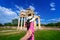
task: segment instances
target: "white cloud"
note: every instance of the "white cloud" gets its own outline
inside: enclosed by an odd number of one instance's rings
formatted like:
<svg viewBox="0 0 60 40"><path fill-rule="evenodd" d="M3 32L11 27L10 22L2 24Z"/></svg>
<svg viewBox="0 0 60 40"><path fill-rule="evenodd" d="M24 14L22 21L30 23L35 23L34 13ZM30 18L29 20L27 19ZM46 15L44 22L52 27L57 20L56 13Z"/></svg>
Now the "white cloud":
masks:
<svg viewBox="0 0 60 40"><path fill-rule="evenodd" d="M47 21L55 21L57 19L50 19Z"/></svg>
<svg viewBox="0 0 60 40"><path fill-rule="evenodd" d="M55 5L56 7L55 2L51 2L50 5L51 7L55 7Z"/></svg>
<svg viewBox="0 0 60 40"><path fill-rule="evenodd" d="M16 13L11 10L13 9L9 9L5 7L0 6L0 12L2 12L6 15L16 15Z"/></svg>
<svg viewBox="0 0 60 40"><path fill-rule="evenodd" d="M20 11L26 11L24 8L17 5L14 6L19 10L15 11L18 13L20 13Z"/></svg>
<svg viewBox="0 0 60 40"><path fill-rule="evenodd" d="M49 19L48 21L60 22L60 18L56 18L54 19Z"/></svg>
<svg viewBox="0 0 60 40"><path fill-rule="evenodd" d="M35 8L34 7L30 5L29 8L31 8L31 10L35 10Z"/></svg>
<svg viewBox="0 0 60 40"><path fill-rule="evenodd" d="M20 13L20 11L18 10L15 11L18 13Z"/></svg>
<svg viewBox="0 0 60 40"><path fill-rule="evenodd" d="M14 19L16 16L17 18L17 15L15 11L14 11L10 8L8 8L0 6L0 15L1 13L0 18L0 23L2 23L11 22L13 18Z"/></svg>
<svg viewBox="0 0 60 40"><path fill-rule="evenodd" d="M45 24L52 23L60 22L60 18L56 18L54 19L40 19L41 23Z"/></svg>
<svg viewBox="0 0 60 40"><path fill-rule="evenodd" d="M0 13L0 15L1 15L1 14Z"/></svg>
<svg viewBox="0 0 60 40"><path fill-rule="evenodd" d="M46 21L46 19L40 19L40 21Z"/></svg>
<svg viewBox="0 0 60 40"><path fill-rule="evenodd" d="M51 8L52 9L49 9L53 11L57 9L55 8Z"/></svg>
<svg viewBox="0 0 60 40"><path fill-rule="evenodd" d="M17 5L14 6L19 10L24 10L24 8Z"/></svg>
<svg viewBox="0 0 60 40"><path fill-rule="evenodd" d="M20 10L20 9L24 9L23 8L18 6L19 5L15 5L16 8Z"/></svg>
<svg viewBox="0 0 60 40"><path fill-rule="evenodd" d="M51 2L50 5L51 9L49 10L55 11L56 10L55 6L56 6L55 2Z"/></svg>
<svg viewBox="0 0 60 40"><path fill-rule="evenodd" d="M17 11L19 14L19 11L26 11L23 7L16 5L14 6L19 10ZM35 10L35 8L34 7L30 5L28 8L31 8L31 10Z"/></svg>
<svg viewBox="0 0 60 40"><path fill-rule="evenodd" d="M39 12L35 12L36 16L38 13Z"/></svg>

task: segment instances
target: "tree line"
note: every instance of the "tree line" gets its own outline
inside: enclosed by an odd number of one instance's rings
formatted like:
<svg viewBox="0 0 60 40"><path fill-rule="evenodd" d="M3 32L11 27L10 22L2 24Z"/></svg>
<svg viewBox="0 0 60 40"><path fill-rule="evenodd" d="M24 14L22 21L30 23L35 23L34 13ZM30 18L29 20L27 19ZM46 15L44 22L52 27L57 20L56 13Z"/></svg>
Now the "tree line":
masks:
<svg viewBox="0 0 60 40"><path fill-rule="evenodd" d="M0 22L0 26L18 26L18 19L13 19L12 22L1 24ZM60 29L60 22L56 22L58 23L51 23L45 24L41 24L41 26L52 27L59 27ZM23 24L24 26L24 21ZM20 19L20 21L21 21L21 20ZM21 24L20 23L20 25L21 25ZM37 23L37 25L38 25L38 24Z"/></svg>

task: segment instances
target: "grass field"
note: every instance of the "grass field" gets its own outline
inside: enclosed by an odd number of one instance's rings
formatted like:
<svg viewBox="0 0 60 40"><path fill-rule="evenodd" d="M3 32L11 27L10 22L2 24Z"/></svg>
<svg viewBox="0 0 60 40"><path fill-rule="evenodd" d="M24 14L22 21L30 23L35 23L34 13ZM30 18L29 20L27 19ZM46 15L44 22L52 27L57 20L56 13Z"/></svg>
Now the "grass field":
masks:
<svg viewBox="0 0 60 40"><path fill-rule="evenodd" d="M60 31L56 30L39 30L35 31L35 32L34 36L35 34L35 40L60 40ZM0 40L18 40L25 35L26 32L24 31L19 31L21 32L16 31L13 31L9 32L0 32Z"/></svg>

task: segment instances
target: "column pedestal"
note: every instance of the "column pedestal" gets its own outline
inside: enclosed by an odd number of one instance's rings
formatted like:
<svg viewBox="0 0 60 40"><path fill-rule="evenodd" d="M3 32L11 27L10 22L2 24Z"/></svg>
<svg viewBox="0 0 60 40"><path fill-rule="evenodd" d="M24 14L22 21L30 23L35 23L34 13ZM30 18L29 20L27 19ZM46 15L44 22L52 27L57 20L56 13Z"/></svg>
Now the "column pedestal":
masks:
<svg viewBox="0 0 60 40"><path fill-rule="evenodd" d="M23 17L21 20L21 30L22 28Z"/></svg>
<svg viewBox="0 0 60 40"><path fill-rule="evenodd" d="M19 30L20 20L20 16L18 19L18 25L17 30Z"/></svg>
<svg viewBox="0 0 60 40"><path fill-rule="evenodd" d="M24 19L24 28L25 26L25 17Z"/></svg>
<svg viewBox="0 0 60 40"><path fill-rule="evenodd" d="M34 22L34 27L36 27L36 19Z"/></svg>
<svg viewBox="0 0 60 40"><path fill-rule="evenodd" d="M40 18L38 18L38 23L39 29L41 29L40 20Z"/></svg>

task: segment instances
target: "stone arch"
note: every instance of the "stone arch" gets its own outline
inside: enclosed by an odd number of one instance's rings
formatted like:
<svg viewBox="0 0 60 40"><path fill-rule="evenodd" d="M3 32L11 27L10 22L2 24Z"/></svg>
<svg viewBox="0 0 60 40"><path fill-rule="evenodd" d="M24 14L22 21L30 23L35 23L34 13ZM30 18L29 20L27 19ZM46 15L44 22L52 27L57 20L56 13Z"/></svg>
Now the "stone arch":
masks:
<svg viewBox="0 0 60 40"><path fill-rule="evenodd" d="M38 24L39 30L41 28L40 21L40 16L34 16L35 19L37 19L38 19ZM34 22L34 27L38 27L37 26L36 20Z"/></svg>

